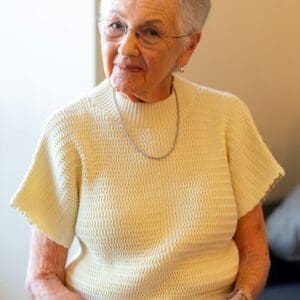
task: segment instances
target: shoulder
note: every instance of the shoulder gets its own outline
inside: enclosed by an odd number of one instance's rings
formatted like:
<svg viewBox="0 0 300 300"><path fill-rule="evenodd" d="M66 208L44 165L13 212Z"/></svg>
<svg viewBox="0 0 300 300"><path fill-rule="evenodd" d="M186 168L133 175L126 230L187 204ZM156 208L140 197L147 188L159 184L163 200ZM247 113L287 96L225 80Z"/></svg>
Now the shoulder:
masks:
<svg viewBox="0 0 300 300"><path fill-rule="evenodd" d="M236 111L248 110L248 108L244 101L239 97L231 92L221 90L189 81L180 77L176 76L175 81L176 85L183 94L188 95L193 95L197 103L203 108L203 106L207 107L211 109L217 110L230 115Z"/></svg>
<svg viewBox="0 0 300 300"><path fill-rule="evenodd" d="M52 126L61 124L59 125L69 128L76 126L81 125L92 118L95 111L95 107L100 103L104 103L109 96L111 92L111 88L108 80L106 79L100 83L96 86L90 89L83 93L75 99L72 100L67 103L51 113L48 118L46 123Z"/></svg>
<svg viewBox="0 0 300 300"><path fill-rule="evenodd" d="M107 86L107 81L105 80L98 85L86 91L74 99L69 100L68 102L50 113L44 122L43 131L48 132L57 132L57 131L69 133L72 131L76 130L93 118L95 102L100 98L103 92L104 87Z"/></svg>

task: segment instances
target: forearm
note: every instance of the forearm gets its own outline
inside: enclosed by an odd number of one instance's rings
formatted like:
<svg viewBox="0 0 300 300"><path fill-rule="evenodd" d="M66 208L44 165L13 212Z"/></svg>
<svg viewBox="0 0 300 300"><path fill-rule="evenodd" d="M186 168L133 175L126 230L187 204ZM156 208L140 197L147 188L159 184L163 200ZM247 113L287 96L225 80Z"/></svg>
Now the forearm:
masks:
<svg viewBox="0 0 300 300"><path fill-rule="evenodd" d="M249 254L241 257L240 260L239 269L235 285L235 289L244 289L252 295L253 299L257 299L259 295L263 289L267 280L269 270L270 266L270 262L268 254L262 255L261 253L257 254Z"/></svg>
<svg viewBox="0 0 300 300"><path fill-rule="evenodd" d="M259 204L251 211L239 219L236 232L234 238L239 250L240 261L238 273L235 285L235 289L241 289L251 294L253 299L257 299L260 293L264 287L266 282L270 266L270 262L266 232L261 204Z"/></svg>
<svg viewBox="0 0 300 300"><path fill-rule="evenodd" d="M71 291L66 287L63 284L58 277L54 274L49 274L41 277L33 279L26 284L27 291L31 299L37 300L41 299L46 300L82 300L83 298Z"/></svg>
<svg viewBox="0 0 300 300"><path fill-rule="evenodd" d="M30 252L26 280L26 289L31 299L52 300L75 300L84 299L70 290L65 285L65 266L68 253L68 249L50 240L41 232L35 227L33 226Z"/></svg>

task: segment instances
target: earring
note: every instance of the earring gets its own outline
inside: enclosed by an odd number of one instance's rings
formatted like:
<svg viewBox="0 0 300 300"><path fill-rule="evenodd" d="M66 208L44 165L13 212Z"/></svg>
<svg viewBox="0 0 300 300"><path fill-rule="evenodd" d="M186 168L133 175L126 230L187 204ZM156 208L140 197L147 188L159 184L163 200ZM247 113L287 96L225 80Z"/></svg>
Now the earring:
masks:
<svg viewBox="0 0 300 300"><path fill-rule="evenodd" d="M180 67L182 66L176 64L174 68L174 71L177 72L183 73L184 71L184 67Z"/></svg>

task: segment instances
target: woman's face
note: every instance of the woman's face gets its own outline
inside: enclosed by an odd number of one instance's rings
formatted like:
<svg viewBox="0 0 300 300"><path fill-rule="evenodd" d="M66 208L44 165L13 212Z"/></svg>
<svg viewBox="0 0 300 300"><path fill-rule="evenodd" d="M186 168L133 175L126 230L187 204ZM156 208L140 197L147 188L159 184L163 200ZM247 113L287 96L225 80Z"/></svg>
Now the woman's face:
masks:
<svg viewBox="0 0 300 300"><path fill-rule="evenodd" d="M100 22L102 53L104 69L105 73L114 89L126 94L133 100L137 98L150 102L166 98L170 93L172 73L173 69L176 64L182 65L182 59L184 52L181 39L171 38L159 39L159 43L151 44L141 42L141 35L136 34L136 30L140 30L147 35L154 35L159 32L164 36L177 36L181 34L178 30L177 22L178 18L177 7L177 1L173 0L102 0L101 11L101 22ZM120 28L130 28L121 40L112 39L107 34L103 34L104 26L109 30L114 30Z"/></svg>

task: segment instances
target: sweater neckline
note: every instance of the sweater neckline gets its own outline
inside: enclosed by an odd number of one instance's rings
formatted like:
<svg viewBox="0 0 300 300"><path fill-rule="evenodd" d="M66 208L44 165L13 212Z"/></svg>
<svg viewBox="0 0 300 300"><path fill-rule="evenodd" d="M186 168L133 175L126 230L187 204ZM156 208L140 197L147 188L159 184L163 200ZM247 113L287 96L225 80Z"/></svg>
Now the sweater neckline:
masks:
<svg viewBox="0 0 300 300"><path fill-rule="evenodd" d="M127 127L150 128L175 128L177 116L176 107L176 98L174 90L173 88L171 95L164 99L153 103L138 102L134 102L131 100L124 94L116 92L116 99L119 106L122 118ZM181 120L185 119L189 112L192 111L196 101L195 96L195 89L190 87L189 83L182 79L174 76L173 84L176 90L178 96L180 121ZM98 92L95 101L96 107L101 110L102 113L111 117L119 121L119 117L113 98L113 89L107 77L98 87Z"/></svg>

